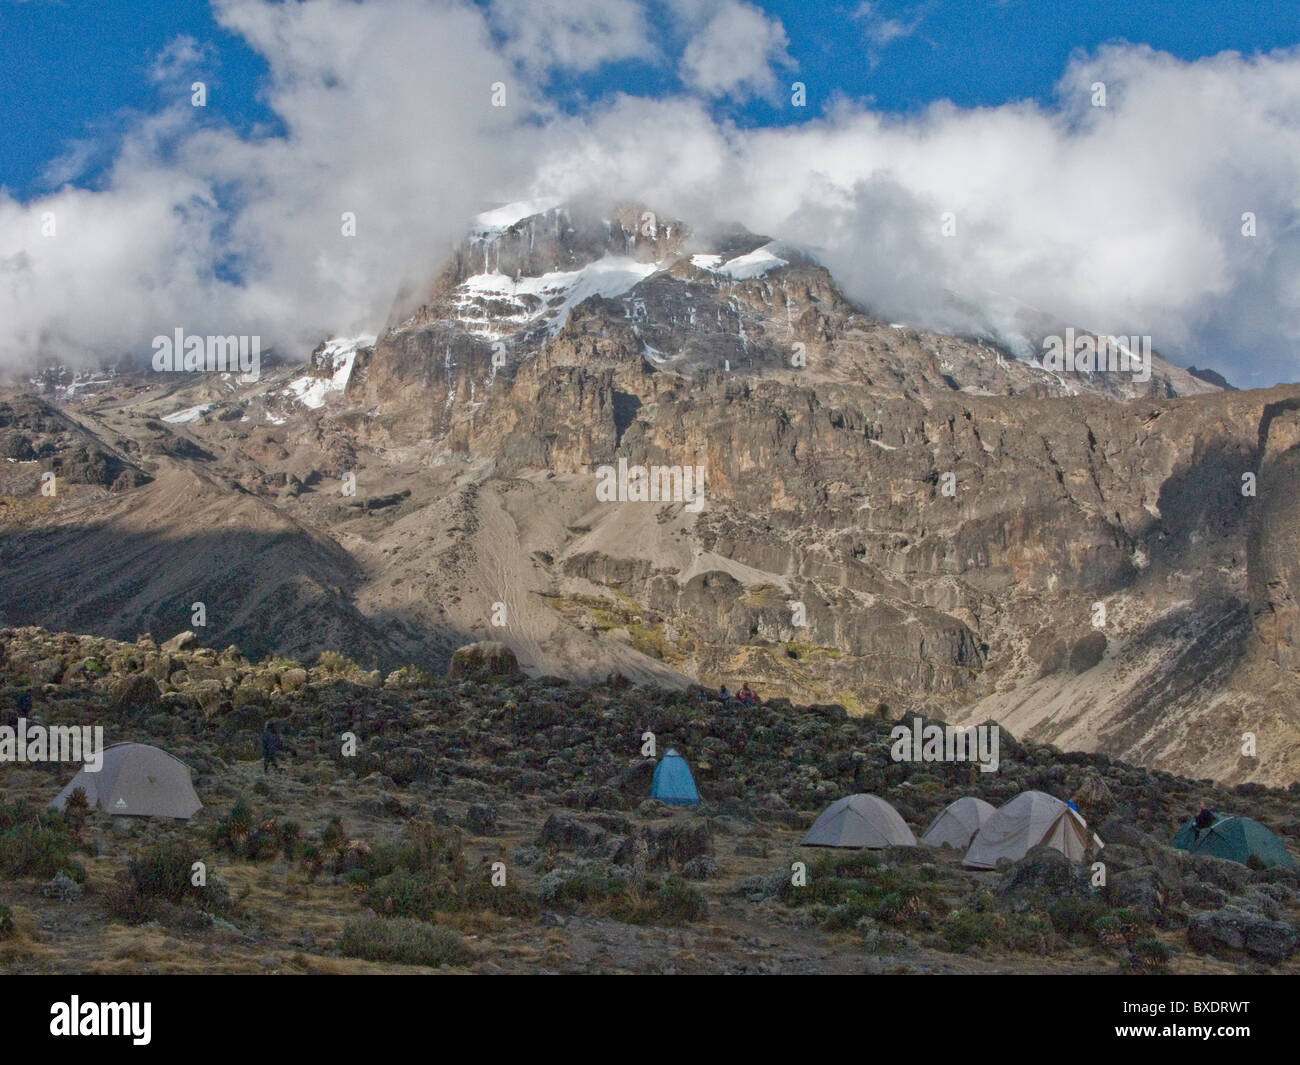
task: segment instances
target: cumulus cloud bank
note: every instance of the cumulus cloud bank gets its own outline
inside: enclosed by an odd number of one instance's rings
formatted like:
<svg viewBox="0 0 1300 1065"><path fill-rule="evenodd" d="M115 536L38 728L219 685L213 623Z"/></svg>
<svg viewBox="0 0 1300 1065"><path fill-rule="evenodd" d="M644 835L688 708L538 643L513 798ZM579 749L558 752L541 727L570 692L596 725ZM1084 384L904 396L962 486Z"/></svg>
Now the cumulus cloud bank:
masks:
<svg viewBox="0 0 1300 1065"><path fill-rule="evenodd" d="M994 334L1022 353L1033 339L1026 311L1106 332L1151 334L1156 349L1177 361L1215 367L1243 386L1294 380L1300 322L1300 50L1247 58L1231 53L1188 63L1140 46L1109 46L1069 62L1050 108L1024 102L970 111L943 104L903 119L845 100L818 111L815 71L795 71L781 23L739 0L707 6L684 0L669 5L684 32L675 55L650 40L645 7L633 0L564 4L564 19L540 4L324 0L298 5L220 0L218 20L267 58L267 99L284 130L241 136L190 103L186 55L203 58L199 45L179 41L152 68L168 104L129 128L106 175L93 190L71 186L27 203L0 196L0 365L145 354L158 333L259 333L266 342L303 349L325 334L381 327L399 289L421 285L486 202L547 196L636 198L701 226L729 219L814 249L856 301L884 317L947 330ZM546 96L550 77L634 57L675 72L679 89L655 99L620 96L572 114ZM795 77L809 84L810 106L779 127L740 129L717 115L714 100L770 93L786 104ZM491 107L491 85L504 84L507 107ZM342 236L342 213L356 214L356 237ZM72 171L85 150L74 147L62 165ZM1098 82L1105 86L1106 107L1093 106Z"/></svg>

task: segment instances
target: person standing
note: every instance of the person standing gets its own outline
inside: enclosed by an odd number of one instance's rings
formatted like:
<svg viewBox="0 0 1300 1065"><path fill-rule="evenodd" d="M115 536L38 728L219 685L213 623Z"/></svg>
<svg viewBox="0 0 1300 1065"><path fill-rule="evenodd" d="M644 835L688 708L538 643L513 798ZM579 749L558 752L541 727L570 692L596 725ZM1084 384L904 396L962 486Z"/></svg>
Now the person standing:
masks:
<svg viewBox="0 0 1300 1065"><path fill-rule="evenodd" d="M261 738L264 760L264 773L268 773L272 769L277 767L277 757L283 749L283 742L274 720L269 720L265 726Z"/></svg>

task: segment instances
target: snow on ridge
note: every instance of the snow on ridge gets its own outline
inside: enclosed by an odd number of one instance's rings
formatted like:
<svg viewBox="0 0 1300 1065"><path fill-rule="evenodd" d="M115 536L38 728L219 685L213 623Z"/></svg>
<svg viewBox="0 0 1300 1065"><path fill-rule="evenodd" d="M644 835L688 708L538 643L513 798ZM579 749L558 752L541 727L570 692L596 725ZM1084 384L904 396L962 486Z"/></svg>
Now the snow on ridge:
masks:
<svg viewBox="0 0 1300 1065"><path fill-rule="evenodd" d="M373 346L377 339L375 335L362 335L354 338L333 338L327 341L320 357L320 366L330 368L331 374L328 378L308 375L297 378L289 383L283 393L312 409L317 409L324 405L328 395L343 392L348 384L358 350Z"/></svg>
<svg viewBox="0 0 1300 1065"><path fill-rule="evenodd" d="M763 246L748 254L732 259L725 263L719 272L725 273L735 280L745 280L760 277L772 270L789 265L788 261L780 258L772 251L772 244Z"/></svg>
<svg viewBox="0 0 1300 1065"><path fill-rule="evenodd" d="M216 404L210 403L183 409L162 417L162 421L171 424L185 424L196 420L208 411L214 408Z"/></svg>
<svg viewBox="0 0 1300 1065"><path fill-rule="evenodd" d="M571 310L590 297L616 298L661 269L661 263L644 263L628 257L607 255L577 270L514 278L498 273L484 273L471 276L461 283L456 301L457 319L470 335L494 339L504 335L499 325L524 326L550 313L554 316L548 326L552 336L563 326ZM513 308L513 313L488 316L474 302L506 303ZM525 297L533 297L539 302L531 307Z"/></svg>
<svg viewBox="0 0 1300 1065"><path fill-rule="evenodd" d="M691 256L691 264L700 269L711 272L715 272L719 268L723 262L723 258L721 255L709 253L696 254Z"/></svg>
<svg viewBox="0 0 1300 1065"><path fill-rule="evenodd" d="M744 255L738 256L724 262L721 255L710 253L695 254L691 258L691 264L708 272L725 276L733 280L749 280L764 276L768 272L789 265L788 261L775 254L776 243L772 242L764 245Z"/></svg>
<svg viewBox="0 0 1300 1065"><path fill-rule="evenodd" d="M472 230L474 235L481 236L503 233L517 223L530 217L546 213L562 205L563 201L557 198L540 198L528 200L518 201L481 213L475 217Z"/></svg>

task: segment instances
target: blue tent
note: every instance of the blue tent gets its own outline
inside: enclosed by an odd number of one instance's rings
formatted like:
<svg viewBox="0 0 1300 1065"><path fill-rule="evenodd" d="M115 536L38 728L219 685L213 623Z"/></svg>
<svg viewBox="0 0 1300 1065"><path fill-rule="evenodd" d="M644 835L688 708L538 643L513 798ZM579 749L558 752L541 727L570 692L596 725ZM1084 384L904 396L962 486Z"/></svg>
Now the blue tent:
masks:
<svg viewBox="0 0 1300 1065"><path fill-rule="evenodd" d="M650 797L671 805L698 805L701 801L688 765L675 749L670 748L656 767L653 777L650 793Z"/></svg>

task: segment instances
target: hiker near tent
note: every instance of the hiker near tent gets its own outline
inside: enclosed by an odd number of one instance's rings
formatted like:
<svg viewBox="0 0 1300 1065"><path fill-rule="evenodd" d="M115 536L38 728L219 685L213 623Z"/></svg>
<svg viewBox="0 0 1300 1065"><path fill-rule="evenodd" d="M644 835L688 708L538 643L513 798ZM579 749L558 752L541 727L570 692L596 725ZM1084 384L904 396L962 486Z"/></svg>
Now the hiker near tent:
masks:
<svg viewBox="0 0 1300 1065"><path fill-rule="evenodd" d="M747 706L754 706L758 704L758 697L750 687L746 681L737 692L736 697L738 701Z"/></svg>
<svg viewBox="0 0 1300 1065"><path fill-rule="evenodd" d="M731 696L726 686L724 685L719 689L718 700L721 702L726 702L730 700Z"/></svg>
<svg viewBox="0 0 1300 1065"><path fill-rule="evenodd" d="M1186 821L1170 841L1173 847L1192 853L1208 855L1254 867L1295 869L1295 863L1281 839L1268 827L1252 819L1238 816L1221 816L1208 828L1198 832L1192 819Z"/></svg>
<svg viewBox="0 0 1300 1065"><path fill-rule="evenodd" d="M282 752L287 750L293 754L292 750L286 747L274 721L267 721L261 739L264 757L264 772L268 772L272 769L277 767L277 756Z"/></svg>
<svg viewBox="0 0 1300 1065"><path fill-rule="evenodd" d="M1194 835L1198 838L1201 832L1213 826L1216 820L1216 815L1208 806L1206 802L1202 801L1198 812L1195 816L1193 822Z"/></svg>

